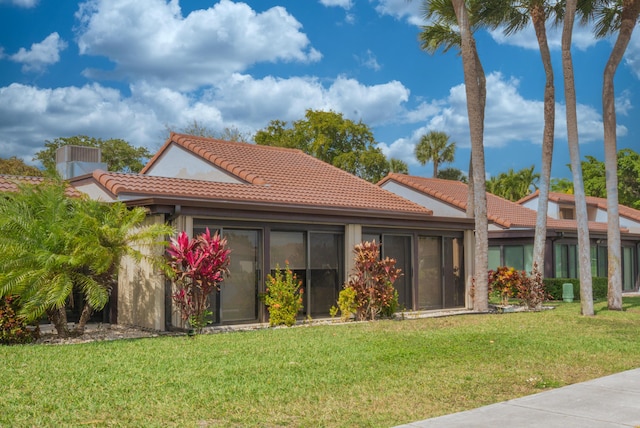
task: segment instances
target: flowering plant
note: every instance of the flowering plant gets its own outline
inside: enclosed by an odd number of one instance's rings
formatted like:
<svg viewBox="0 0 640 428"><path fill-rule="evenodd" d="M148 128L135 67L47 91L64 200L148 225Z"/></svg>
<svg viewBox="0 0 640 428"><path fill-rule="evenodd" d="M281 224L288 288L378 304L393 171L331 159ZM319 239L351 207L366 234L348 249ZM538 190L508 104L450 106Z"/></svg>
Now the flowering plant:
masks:
<svg viewBox="0 0 640 428"><path fill-rule="evenodd" d="M500 297L503 305L508 305L509 301L509 298L513 296L516 290L518 284L521 280L521 273L512 267L501 266L495 270L490 270L488 274L489 292L497 293Z"/></svg>
<svg viewBox="0 0 640 428"><path fill-rule="evenodd" d="M229 251L226 238L221 238L217 232L212 236L208 228L205 232L191 240L184 231L180 233L177 239L172 238L168 251L169 265L175 276L175 280L178 287L172 298L180 310L183 321L188 321L190 326L199 332L210 322L208 318L212 314L209 310L208 296L214 291L219 291L220 284L229 273Z"/></svg>

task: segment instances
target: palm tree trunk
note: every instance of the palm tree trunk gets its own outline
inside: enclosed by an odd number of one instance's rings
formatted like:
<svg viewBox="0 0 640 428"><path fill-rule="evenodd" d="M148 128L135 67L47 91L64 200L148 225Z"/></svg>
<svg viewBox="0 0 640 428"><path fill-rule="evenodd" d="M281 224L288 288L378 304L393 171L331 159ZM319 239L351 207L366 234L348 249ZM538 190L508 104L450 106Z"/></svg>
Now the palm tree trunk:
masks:
<svg viewBox="0 0 640 428"><path fill-rule="evenodd" d="M562 59L565 91L567 134L573 179L577 222L578 242L578 253L580 277L580 289L581 315L594 316L592 290L592 280L590 260L590 245L586 204L586 199L583 182L579 150L576 97L573 65L571 53L571 41L577 3L577 0L567 0L562 37Z"/></svg>
<svg viewBox="0 0 640 428"><path fill-rule="evenodd" d="M531 10L531 19L534 27L545 72L546 79L544 95L544 125L542 147L542 159L537 213L533 255L533 264L544 277L545 248L546 244L548 200L551 175L551 171L554 140L555 114L555 97L554 76L545 27L546 17L543 2L535 4Z"/></svg>
<svg viewBox="0 0 640 428"><path fill-rule="evenodd" d="M472 151L473 178L474 184L474 208L476 243L475 248L475 277L474 310L483 312L488 310L488 229L483 138L484 116L484 109L486 97L486 88L484 72L481 66L470 24L465 2L464 0L452 0L461 36L461 47L470 131Z"/></svg>
<svg viewBox="0 0 640 428"><path fill-rule="evenodd" d="M604 139L606 188L607 194L607 209L608 281L608 309L613 310L622 310L622 280L621 257L621 241L619 223L618 194L617 157L616 124L614 78L618 66L623 56L631 37L637 19L640 12L640 0L624 0L620 28L616 41L604 70L602 99L603 108Z"/></svg>
<svg viewBox="0 0 640 428"><path fill-rule="evenodd" d="M75 336L79 336L84 334L85 328L88 321L92 313L92 309L88 302L85 302L80 318L77 324L72 333Z"/></svg>
<svg viewBox="0 0 640 428"><path fill-rule="evenodd" d="M68 327L66 313L66 307L60 308L53 308L48 310L47 313L49 320L54 326L57 332L59 338L69 338L70 334Z"/></svg>

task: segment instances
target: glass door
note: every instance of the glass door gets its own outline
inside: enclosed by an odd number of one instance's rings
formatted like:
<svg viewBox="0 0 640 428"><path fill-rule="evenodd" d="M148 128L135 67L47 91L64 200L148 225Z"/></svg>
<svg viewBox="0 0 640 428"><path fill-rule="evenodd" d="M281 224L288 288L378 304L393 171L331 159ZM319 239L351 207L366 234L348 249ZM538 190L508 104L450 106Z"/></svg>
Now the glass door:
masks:
<svg viewBox="0 0 640 428"><path fill-rule="evenodd" d="M252 321L257 319L257 295L258 285L261 280L261 274L259 252L259 231L255 230L231 229L224 229L223 236L227 238L229 247L232 251L230 258L230 276L222 283L219 295L220 301L220 322L226 323L233 322Z"/></svg>

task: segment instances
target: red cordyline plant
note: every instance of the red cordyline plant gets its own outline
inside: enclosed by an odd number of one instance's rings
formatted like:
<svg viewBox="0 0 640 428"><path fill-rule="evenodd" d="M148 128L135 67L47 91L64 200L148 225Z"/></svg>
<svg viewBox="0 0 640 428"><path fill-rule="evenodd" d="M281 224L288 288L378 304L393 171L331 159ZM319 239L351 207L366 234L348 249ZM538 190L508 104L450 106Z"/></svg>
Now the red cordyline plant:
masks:
<svg viewBox="0 0 640 428"><path fill-rule="evenodd" d="M356 292L355 301L357 308L357 319L362 320L369 319L373 320L379 314L387 309L393 309L396 293L392 283L401 275L401 270L395 267L396 260L388 257L382 260L379 257L379 248L375 241L370 242L366 241L354 246L355 262L354 272L349 279L345 288L351 288Z"/></svg>
<svg viewBox="0 0 640 428"><path fill-rule="evenodd" d="M209 322L208 317L211 313L208 309L208 296L213 292L219 290L220 284L229 273L229 257L230 251L227 247L227 239L221 237L217 232L212 236L208 228L205 232L191 240L184 231L180 233L177 239L172 238L168 251L169 265L175 275L175 279L178 289L171 297L180 310L183 321L188 321L191 327L200 332Z"/></svg>

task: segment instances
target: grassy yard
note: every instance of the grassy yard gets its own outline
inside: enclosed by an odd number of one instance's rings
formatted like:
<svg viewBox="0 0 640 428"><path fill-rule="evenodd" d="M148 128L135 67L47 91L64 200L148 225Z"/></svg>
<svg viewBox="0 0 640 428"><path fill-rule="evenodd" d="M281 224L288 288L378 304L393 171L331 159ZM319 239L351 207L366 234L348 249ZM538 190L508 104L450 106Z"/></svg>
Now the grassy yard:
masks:
<svg viewBox="0 0 640 428"><path fill-rule="evenodd" d="M24 346L0 347L2 391L0 403L0 426L171 426L190 427L301 426L386 427L472 408L610 374L640 366L640 297L624 298L625 312L607 312L605 303L596 303L597 315L589 319L579 315L579 303L562 304L552 311L495 315L468 315L431 319L326 325L200 336L196 338L168 337L62 346Z"/></svg>

